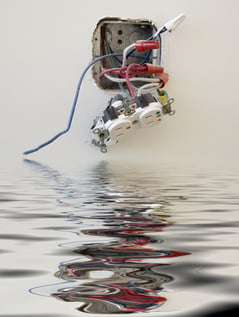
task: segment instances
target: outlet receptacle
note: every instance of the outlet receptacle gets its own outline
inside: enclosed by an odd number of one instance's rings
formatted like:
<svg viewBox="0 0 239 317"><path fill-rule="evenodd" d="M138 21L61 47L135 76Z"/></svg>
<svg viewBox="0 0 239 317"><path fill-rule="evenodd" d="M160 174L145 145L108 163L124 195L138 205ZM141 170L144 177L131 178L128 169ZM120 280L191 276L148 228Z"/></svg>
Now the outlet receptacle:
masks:
<svg viewBox="0 0 239 317"><path fill-rule="evenodd" d="M126 118L119 118L110 122L108 127L106 123L106 127L108 128L110 139L116 142L117 142L121 140L124 137L128 135L132 132L133 132L133 128L131 120L130 120Z"/></svg>
<svg viewBox="0 0 239 317"><path fill-rule="evenodd" d="M162 116L161 117L162 111L160 103L156 102L155 102L153 103L152 103L142 111L143 112L139 115L139 119L140 125L142 128L146 127L150 127L158 124L161 120Z"/></svg>

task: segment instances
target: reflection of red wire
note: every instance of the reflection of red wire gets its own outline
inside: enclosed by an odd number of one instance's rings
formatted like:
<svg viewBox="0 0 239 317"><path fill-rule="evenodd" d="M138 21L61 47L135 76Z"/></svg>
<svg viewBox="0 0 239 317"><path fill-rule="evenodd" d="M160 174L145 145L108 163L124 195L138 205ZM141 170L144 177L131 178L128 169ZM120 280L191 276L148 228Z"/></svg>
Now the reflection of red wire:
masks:
<svg viewBox="0 0 239 317"><path fill-rule="evenodd" d="M109 303L113 303L119 307L119 311L127 311L131 312L138 311L145 311L149 310L156 305L167 301L166 297L159 296L157 291L152 290L145 288L131 288L126 286L118 285L120 284L100 283L102 284L90 285L90 293L86 294L76 287L77 288L72 288L63 293L54 294L65 300L72 301L79 301L84 299L92 300L105 301Z"/></svg>

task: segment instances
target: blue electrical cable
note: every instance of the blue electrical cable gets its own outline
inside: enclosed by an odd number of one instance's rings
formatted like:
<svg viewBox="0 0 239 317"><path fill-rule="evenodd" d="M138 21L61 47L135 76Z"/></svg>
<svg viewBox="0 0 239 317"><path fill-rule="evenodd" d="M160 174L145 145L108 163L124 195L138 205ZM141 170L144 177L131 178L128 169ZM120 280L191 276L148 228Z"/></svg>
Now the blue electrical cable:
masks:
<svg viewBox="0 0 239 317"><path fill-rule="evenodd" d="M23 152L23 155L27 155L35 152L48 145L53 142L62 135L66 133L70 130L74 114L76 107L80 89L84 78L87 72L91 67L91 66L100 61L104 59L109 57L113 57L122 56L122 53L111 53L99 57L95 59L90 63L88 65L82 73L77 86L70 114L68 121L67 127L63 130L58 133L50 139L47 141L32 149ZM165 30L163 28L162 31L157 34L157 36L152 36L147 39L148 40L159 38L160 42L162 41L160 34ZM141 64L145 63L148 60L151 53L151 49L143 58L145 58L141 62ZM133 54L133 53L135 49L134 49L129 52L127 57ZM160 55L159 59L161 65L161 48L160 51Z"/></svg>
<svg viewBox="0 0 239 317"><path fill-rule="evenodd" d="M62 135L66 133L70 130L74 114L76 107L80 89L84 78L87 72L91 67L91 66L100 61L106 58L113 56L122 56L122 53L114 53L110 54L107 54L99 57L95 59L91 62L87 66L82 73L77 85L77 86L70 114L68 121L67 127L47 141L32 149L23 152L24 156L35 152L48 145L54 141Z"/></svg>

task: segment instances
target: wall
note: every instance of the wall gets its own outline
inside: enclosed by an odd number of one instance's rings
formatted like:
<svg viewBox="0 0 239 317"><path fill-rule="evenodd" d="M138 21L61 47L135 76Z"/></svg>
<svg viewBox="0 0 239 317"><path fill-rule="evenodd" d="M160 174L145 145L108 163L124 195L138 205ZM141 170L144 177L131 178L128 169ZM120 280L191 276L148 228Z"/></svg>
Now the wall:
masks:
<svg viewBox="0 0 239 317"><path fill-rule="evenodd" d="M119 2L104 0L89 0L85 2L74 0L0 0L1 71L0 75L1 93L0 97L1 117L1 147L6 156L21 156L21 152L44 141L65 127L73 98L76 85L81 72L91 59L91 36L97 22L103 16L116 16L134 18L150 18L159 26L183 11L187 17L176 31L164 37L165 50L164 55L165 67L171 76L166 90L175 100L176 116L167 119L158 127L138 132L128 140L112 148L107 157L138 157L184 160L227 159L237 161L239 154L238 146L239 118L238 101L238 62L239 48L238 37L239 21L238 16L239 2L235 0L150 0L146 2L123 0ZM87 155L101 156L96 150L85 144L89 138L89 129L94 118L106 104L108 96L96 87L89 74L86 79L81 91L72 131L61 139L32 157L37 158L43 156L48 157L56 153L61 155L81 153L82 148Z"/></svg>

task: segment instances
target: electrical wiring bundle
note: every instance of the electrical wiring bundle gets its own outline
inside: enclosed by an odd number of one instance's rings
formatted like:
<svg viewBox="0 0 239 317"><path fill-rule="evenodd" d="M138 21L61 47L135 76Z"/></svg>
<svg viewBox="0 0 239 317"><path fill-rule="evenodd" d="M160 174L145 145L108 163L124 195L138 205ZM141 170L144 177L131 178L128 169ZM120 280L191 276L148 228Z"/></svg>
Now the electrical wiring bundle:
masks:
<svg viewBox="0 0 239 317"><path fill-rule="evenodd" d="M169 98L167 91L164 89L169 77L162 65L162 33L169 31L173 31L185 18L184 14L181 14L164 24L161 29L149 29L153 32L146 39L139 38L132 43L128 43L129 39L123 41L119 38L117 48L112 48L111 43L114 36L114 30L110 23L103 23L100 28L99 54L95 54L93 61L88 65L82 73L78 83L70 114L66 128L58 133L49 140L30 150L23 152L26 155L35 152L51 143L70 130L77 103L80 90L84 78L89 68L93 69L93 76L99 87L109 92L111 88L114 92L101 116L96 117L91 128L92 132L92 143L99 148L102 153L107 152L107 147L117 143L131 134L137 129L151 127L159 124L164 115L172 115L176 112L172 109L173 98ZM126 43L129 44L120 51L121 45ZM147 29L148 25L141 25L141 29ZM117 29L118 34L123 34L122 29ZM133 29L131 34L138 33ZM96 36L94 40L99 40ZM111 41L109 38L111 34Z"/></svg>
<svg viewBox="0 0 239 317"><path fill-rule="evenodd" d="M101 152L107 152L107 146L117 143L122 139L131 134L135 129L148 127L156 125L161 121L163 115L167 114L171 115L175 114L170 105L174 102L173 98L169 98L167 92L163 88L168 80L168 74L164 72L163 66L146 63L142 65L138 64L131 64L118 68L114 68L103 70L100 76L106 76L109 80L123 84L124 91L110 99L109 103L103 112L103 116L96 118L92 127L93 135L92 143L100 148ZM144 46L151 50L159 48L159 41L141 41L135 43L136 50L140 49ZM126 63L123 58L122 66Z"/></svg>

